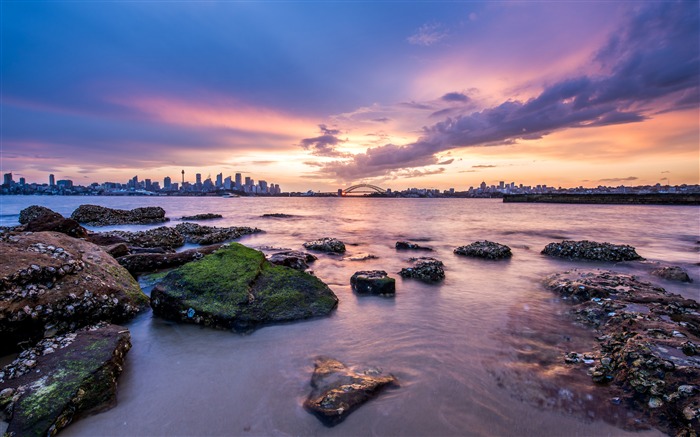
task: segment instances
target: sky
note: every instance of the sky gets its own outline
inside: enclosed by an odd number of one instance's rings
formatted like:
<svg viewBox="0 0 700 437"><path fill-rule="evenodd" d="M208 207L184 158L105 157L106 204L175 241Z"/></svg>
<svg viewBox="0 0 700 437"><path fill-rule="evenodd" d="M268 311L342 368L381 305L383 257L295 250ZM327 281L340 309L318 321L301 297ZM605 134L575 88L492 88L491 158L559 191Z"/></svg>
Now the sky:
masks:
<svg viewBox="0 0 700 437"><path fill-rule="evenodd" d="M570 1L566 2L390 1L4 1L0 1L0 171L45 184L50 173L80 185L108 181L124 183L135 175L161 181L166 176L193 182L196 172L206 176L242 174L282 185L283 191L332 191L360 182L397 190L412 187L465 190L484 181L491 185L500 181L565 187L700 183L700 7L698 1Z"/></svg>

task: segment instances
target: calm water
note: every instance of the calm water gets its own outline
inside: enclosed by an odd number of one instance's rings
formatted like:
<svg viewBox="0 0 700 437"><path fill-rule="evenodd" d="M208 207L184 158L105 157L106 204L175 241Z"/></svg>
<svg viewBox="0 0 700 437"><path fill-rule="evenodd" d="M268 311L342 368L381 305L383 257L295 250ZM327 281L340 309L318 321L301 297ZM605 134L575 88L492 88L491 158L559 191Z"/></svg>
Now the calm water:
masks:
<svg viewBox="0 0 700 437"><path fill-rule="evenodd" d="M562 371L563 352L593 350L592 333L572 325L565 317L567 307L541 286L542 276L575 267L612 268L658 282L669 290L700 301L700 244L700 207L502 204L500 200L316 198L160 198L28 197L0 196L0 225L15 225L21 208L38 203L68 216L82 202L127 209L149 205L162 206L171 218L205 212L221 213L225 218L202 223L219 226L256 226L267 232L242 238L243 245L302 249L302 242L329 235L349 243L347 256L370 253L380 258L361 262L323 254L311 267L317 276L329 284L341 301L337 310L330 318L263 328L248 336L164 322L147 312L128 324L134 342L119 384L118 405L112 410L73 423L62 435L426 435L581 435L625 435L624 431L611 424L627 418L627 412L611 404L604 389L592 387L586 375L570 376ZM396 375L401 385L360 408L339 426L328 429L300 406L308 393L314 356L327 355L353 366L374 365ZM632 244L649 262L613 265L559 261L538 254L547 243L567 238ZM396 240L412 240L435 249L432 255L445 263L447 279L441 285L428 285L395 275L415 253L394 250ZM397 278L396 298L358 297L349 288L349 278L356 270L383 269ZM511 246L514 255L510 261L489 262L455 256L453 248L484 238ZM686 267L695 283L677 284L650 278L648 272L657 261ZM262 219L263 213L286 213L298 216L291 219ZM121 226L131 231L149 226Z"/></svg>

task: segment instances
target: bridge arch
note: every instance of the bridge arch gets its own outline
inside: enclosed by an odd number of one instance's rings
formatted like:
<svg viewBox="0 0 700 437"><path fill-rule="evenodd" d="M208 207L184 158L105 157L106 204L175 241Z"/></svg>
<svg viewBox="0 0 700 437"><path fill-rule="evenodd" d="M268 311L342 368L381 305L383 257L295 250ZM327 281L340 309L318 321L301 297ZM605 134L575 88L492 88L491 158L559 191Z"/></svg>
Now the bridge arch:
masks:
<svg viewBox="0 0 700 437"><path fill-rule="evenodd" d="M351 193L376 193L383 194L387 191L379 187L374 185L366 184L358 184L346 188L342 190L342 194L345 195Z"/></svg>

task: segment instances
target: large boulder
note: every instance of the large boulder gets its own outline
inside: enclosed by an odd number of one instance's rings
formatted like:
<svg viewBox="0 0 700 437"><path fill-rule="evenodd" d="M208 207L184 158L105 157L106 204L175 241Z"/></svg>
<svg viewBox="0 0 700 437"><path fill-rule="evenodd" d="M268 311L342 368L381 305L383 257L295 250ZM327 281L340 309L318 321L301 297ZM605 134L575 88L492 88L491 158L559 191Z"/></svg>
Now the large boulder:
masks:
<svg viewBox="0 0 700 437"><path fill-rule="evenodd" d="M221 244L191 249L175 253L138 253L126 255L120 257L116 260L133 275L136 276L141 274L153 272L163 269L178 267L192 261L200 259L204 256L213 252L221 247Z"/></svg>
<svg viewBox="0 0 700 437"><path fill-rule="evenodd" d="M311 380L312 391L304 403L304 407L320 419L326 426L333 426L343 421L347 416L369 400L376 396L385 388L398 385L393 375L382 376L382 370L375 368L366 369L362 372L356 372L348 368L341 362L331 358L319 357L315 361L315 368Z"/></svg>
<svg viewBox="0 0 700 437"><path fill-rule="evenodd" d="M326 284L312 275L289 268L272 264L266 260L263 253L236 243L232 243L198 261L192 262L170 272L151 292L151 305L155 315L168 319L183 322L200 324L216 328L248 331L262 325L303 319L328 315L337 305L338 299Z"/></svg>
<svg viewBox="0 0 700 437"><path fill-rule="evenodd" d="M611 261L615 262L633 260L644 260L637 253L634 247L627 245L617 245L605 242L601 243L585 240L579 241L565 240L560 243L550 243L543 249L541 253L546 255L570 259L577 259L601 261Z"/></svg>
<svg viewBox="0 0 700 437"><path fill-rule="evenodd" d="M215 244L239 238L244 235L261 232L261 229L246 227L216 227L204 226L194 223L187 222L176 225L175 229L182 235L188 243L207 245Z"/></svg>
<svg viewBox="0 0 700 437"><path fill-rule="evenodd" d="M486 240L482 241L477 241L468 245L459 247L454 250L454 254L487 259L496 260L508 258L512 256L511 250L508 246Z"/></svg>
<svg viewBox="0 0 700 437"><path fill-rule="evenodd" d="M344 243L338 239L327 237L303 243L303 245L306 249L334 253L344 253L346 249Z"/></svg>
<svg viewBox="0 0 700 437"><path fill-rule="evenodd" d="M36 205L32 205L20 211L19 216L19 224L27 224L32 220L43 215L50 214L58 214L50 209L42 206Z"/></svg>
<svg viewBox="0 0 700 437"><path fill-rule="evenodd" d="M126 224L151 224L164 222L169 220L165 215L164 209L160 207L144 207L127 210L116 209L95 205L81 205L72 213L71 218L79 222L93 226L104 226Z"/></svg>
<svg viewBox="0 0 700 437"><path fill-rule="evenodd" d="M33 348L23 351L16 360L0 371L0 414L8 424L7 435L24 436L39 436L54 435L79 417L108 409L116 404L117 379L121 373L125 356L131 347L129 329L114 325L99 325L61 336L44 339Z"/></svg>
<svg viewBox="0 0 700 437"><path fill-rule="evenodd" d="M415 263L412 267L407 267L400 270L399 275L405 278L412 278L420 280L424 282L432 283L444 280L445 276L443 263L436 259L429 257L423 257L419 258L414 258L410 259Z"/></svg>
<svg viewBox="0 0 700 437"><path fill-rule="evenodd" d="M148 300L134 279L116 260L94 244L53 232L38 232L26 234L3 234L0 239L0 355L20 349L20 343L33 343L46 336L69 331L101 321L122 322L132 317L147 304Z"/></svg>
<svg viewBox="0 0 700 437"><path fill-rule="evenodd" d="M35 232L49 231L58 232L68 235L75 238L84 238L88 236L88 231L75 220L68 218L68 219L57 213L53 212L37 216L28 222L24 227L24 231Z"/></svg>
<svg viewBox="0 0 700 437"><path fill-rule="evenodd" d="M303 271L309 268L307 263L312 262L318 259L315 255L306 252L290 250L292 251L288 251L278 252L271 255L268 259L271 263L288 267L298 270Z"/></svg>
<svg viewBox="0 0 700 437"><path fill-rule="evenodd" d="M598 344L595 352L581 360L580 354L568 353L565 359L566 363L581 366L580 372L587 372L595 384L609 384L608 389L616 403L623 403L644 417L646 422L671 435L694 435L692 431L700 425L700 325L700 306L697 301L667 292L662 288L629 275L606 271L574 271L550 275L545 281L545 285L571 304L570 316L583 324L596 328L595 337Z"/></svg>
<svg viewBox="0 0 700 437"><path fill-rule="evenodd" d="M395 279L388 276L386 272L381 270L372 270L370 271L359 271L354 273L350 280L351 286L354 291L359 294L388 295L395 295Z"/></svg>
<svg viewBox="0 0 700 437"><path fill-rule="evenodd" d="M108 237L114 237L125 242L129 245L144 248L157 248L172 249L185 245L185 239L183 235L174 228L165 226L160 227L143 231L132 232L128 231L113 231L101 233L103 241L108 241Z"/></svg>

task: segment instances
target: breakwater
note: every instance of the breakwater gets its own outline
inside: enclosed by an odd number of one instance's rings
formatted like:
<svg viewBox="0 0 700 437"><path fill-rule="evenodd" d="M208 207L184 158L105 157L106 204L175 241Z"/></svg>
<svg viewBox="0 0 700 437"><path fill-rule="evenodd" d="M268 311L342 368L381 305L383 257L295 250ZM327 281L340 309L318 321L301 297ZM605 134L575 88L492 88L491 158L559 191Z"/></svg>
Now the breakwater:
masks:
<svg viewBox="0 0 700 437"><path fill-rule="evenodd" d="M599 193L595 194L506 194L503 198L503 203L557 203L580 204L621 204L644 205L700 205L700 193L667 193L645 194L600 193Z"/></svg>

